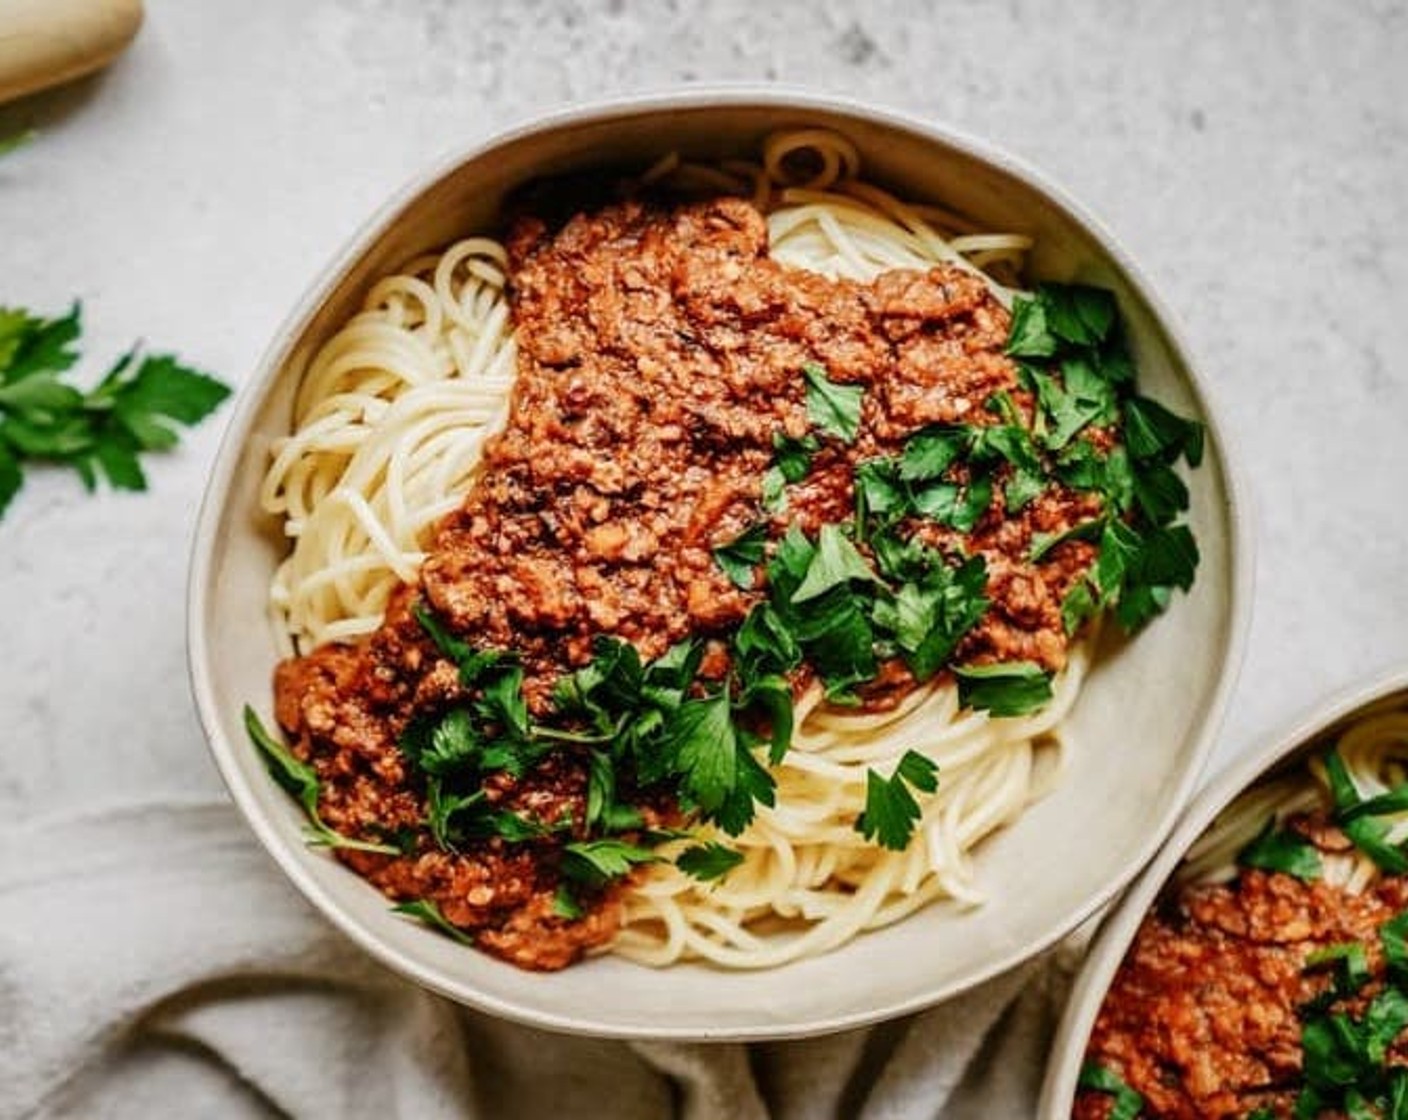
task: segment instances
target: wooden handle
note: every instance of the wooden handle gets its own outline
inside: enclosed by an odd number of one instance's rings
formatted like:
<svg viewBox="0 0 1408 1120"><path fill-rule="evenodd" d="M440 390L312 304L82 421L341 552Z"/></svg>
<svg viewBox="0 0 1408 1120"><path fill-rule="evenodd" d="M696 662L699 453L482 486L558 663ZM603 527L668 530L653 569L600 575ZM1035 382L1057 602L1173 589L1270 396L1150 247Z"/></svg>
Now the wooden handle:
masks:
<svg viewBox="0 0 1408 1120"><path fill-rule="evenodd" d="M81 77L108 64L128 45L139 29L143 13L141 0L0 0L0 102Z"/></svg>

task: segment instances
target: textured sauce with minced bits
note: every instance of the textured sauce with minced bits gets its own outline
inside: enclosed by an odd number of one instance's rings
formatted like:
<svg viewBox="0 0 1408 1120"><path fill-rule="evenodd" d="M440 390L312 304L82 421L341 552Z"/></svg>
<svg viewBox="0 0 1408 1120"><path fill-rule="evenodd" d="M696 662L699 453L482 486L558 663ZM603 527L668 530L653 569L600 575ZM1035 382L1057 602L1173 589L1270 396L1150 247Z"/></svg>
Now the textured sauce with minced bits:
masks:
<svg viewBox="0 0 1408 1120"><path fill-rule="evenodd" d="M1291 1118L1301 1086L1303 1009L1325 996L1332 982L1331 969L1307 969L1307 958L1316 950L1352 942L1364 946L1371 979L1361 991L1334 1006L1356 1016L1382 988L1386 968L1378 931L1408 905L1408 877L1386 877L1357 895L1319 879L1307 883L1286 873L1245 869L1229 884L1188 886L1165 893L1141 926L1103 1002L1087 1048L1087 1059L1115 1072L1145 1100L1140 1120L1241 1120L1263 1108L1276 1118ZM1110 1094L1085 1089L1077 1094L1072 1114L1075 1120L1106 1120L1115 1102ZM1402 1037L1390 1053L1390 1064L1404 1064ZM1344 846L1338 830L1320 828L1334 835L1336 847Z"/></svg>
<svg viewBox="0 0 1408 1120"><path fill-rule="evenodd" d="M361 642L325 646L276 670L277 718L298 756L317 768L325 822L353 838L419 828L417 847L403 857L338 850L341 857L393 899L429 898L486 951L529 969L556 969L612 939L619 921L619 885L589 898L579 920L554 913L562 835L511 845L494 838L456 852L438 850L424 826L424 792L396 743L411 716L461 699L456 672L410 613L422 598L448 628L476 646L518 650L529 709L548 711L552 684L567 669L590 660L593 636L614 634L652 659L686 636L707 641L701 676L716 679L728 670L725 637L765 592L735 587L710 553L765 517L775 539L793 522L809 533L852 516L854 463L900 450L906 437L930 423L997 423L983 403L1003 389L1029 422L1033 405L1004 349L1010 317L980 279L956 268L891 272L866 285L787 268L769 259L766 224L754 206L732 199L660 207L629 201L577 216L555 231L536 218L519 219L509 236L512 312L518 345L518 372L505 429L487 443L482 471L461 508L440 524L417 583L395 594L382 628ZM990 507L970 534L927 525L925 542L984 555L990 607L958 650L961 660L1027 661L1058 670L1068 654L1059 605L1096 556L1093 544L1069 539L1035 563L1027 559L1034 533L1059 534L1099 513L1099 497L1052 485L1015 515L1006 514L999 473ZM815 362L834 382L865 387L859 434L853 443L824 445L805 480L789 488L786 513L765 514L760 499L777 432L801 438L809 429L802 366ZM585 756L564 746L519 779L491 776L487 795L495 804L546 820L582 820L587 780ZM871 707L890 705L915 682L897 661L861 696ZM647 824L670 820L671 805L646 797Z"/></svg>

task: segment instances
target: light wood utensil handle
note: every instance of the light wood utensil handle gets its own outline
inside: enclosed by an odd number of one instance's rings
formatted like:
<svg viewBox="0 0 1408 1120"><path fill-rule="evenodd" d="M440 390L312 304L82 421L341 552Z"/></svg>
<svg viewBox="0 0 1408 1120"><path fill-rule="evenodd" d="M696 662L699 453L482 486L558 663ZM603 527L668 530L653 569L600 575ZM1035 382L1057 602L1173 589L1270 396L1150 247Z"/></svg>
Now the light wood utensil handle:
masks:
<svg viewBox="0 0 1408 1120"><path fill-rule="evenodd" d="M142 0L0 0L0 102L83 76L110 63L136 35L143 15Z"/></svg>

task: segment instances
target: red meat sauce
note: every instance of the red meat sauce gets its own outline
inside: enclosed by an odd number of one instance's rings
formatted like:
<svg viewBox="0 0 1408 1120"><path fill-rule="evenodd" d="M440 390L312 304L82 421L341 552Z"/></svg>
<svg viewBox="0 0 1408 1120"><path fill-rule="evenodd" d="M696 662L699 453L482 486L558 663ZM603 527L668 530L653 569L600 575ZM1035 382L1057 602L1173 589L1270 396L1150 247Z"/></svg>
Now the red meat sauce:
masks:
<svg viewBox="0 0 1408 1120"><path fill-rule="evenodd" d="M1104 1000L1087 1049L1087 1058L1115 1072L1144 1098L1143 1120L1240 1120L1262 1107L1278 1118L1290 1118L1301 1086L1301 1008L1327 993L1334 977L1330 969L1306 969L1306 957L1317 949L1352 941L1364 945L1373 981L1353 997L1333 1005L1356 1016L1382 988L1385 966L1378 930L1408 905L1408 877L1385 877L1362 893L1352 894L1322 880L1306 882L1284 873L1247 869L1228 885L1191 885L1165 895L1144 921ZM1075 1120L1106 1120L1114 1098L1097 1091L1081 1091L1071 1112ZM1326 851L1343 851L1349 846L1343 835L1323 821L1308 819L1297 829ZM1389 1060L1399 1062L1406 1039L1400 1038Z"/></svg>
<svg viewBox="0 0 1408 1120"><path fill-rule="evenodd" d="M890 272L867 284L832 280L771 261L763 216L746 202L725 199L667 207L625 202L574 217L554 233L538 218L519 219L509 237L512 308L519 366L506 428L486 445L483 470L460 509L440 524L417 583L396 593L380 630L358 644L325 646L276 670L277 717L298 755L317 767L325 821L353 837L423 824L423 789L395 744L411 715L458 699L457 676L410 613L423 599L450 629L475 645L519 651L530 710L544 714L555 678L590 659L593 635L617 635L651 659L688 635L707 641L701 676L719 677L728 669L724 638L763 594L734 587L710 553L764 517L759 496L778 431L800 438L809 430L802 365L818 362L831 380L865 387L861 428L852 445L829 440L769 528L776 539L792 520L810 534L853 515L852 465L899 450L905 438L929 423L995 423L984 403L1004 389L1029 419L1033 405L1004 350L1010 318L980 279L955 268ZM574 922L552 914L562 837L511 845L495 838L458 852L440 851L423 828L418 853L402 857L342 851L337 854L394 899L429 898L486 951L528 968L557 969L613 938L620 897L608 889ZM1032 565L1026 558L1034 532L1059 533L1099 512L1098 499L1053 486L1013 517L1006 516L999 484L988 512L967 537L932 524L923 527L928 543L985 555L991 607L958 651L963 660L1031 660L1054 670L1067 656L1060 600L1095 558L1092 544L1069 540ZM500 806L547 820L584 819L586 758L566 747L519 780L497 774L488 795ZM866 700L873 707L892 704L915 684L902 664L887 665ZM656 797L647 818L669 817L669 804Z"/></svg>

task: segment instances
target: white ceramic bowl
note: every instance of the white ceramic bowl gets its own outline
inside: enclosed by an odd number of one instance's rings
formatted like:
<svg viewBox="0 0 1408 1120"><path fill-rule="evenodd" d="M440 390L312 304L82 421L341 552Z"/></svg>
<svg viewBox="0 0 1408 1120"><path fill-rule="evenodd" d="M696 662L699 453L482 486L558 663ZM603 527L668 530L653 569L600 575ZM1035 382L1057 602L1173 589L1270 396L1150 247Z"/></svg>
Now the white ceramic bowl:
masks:
<svg viewBox="0 0 1408 1120"><path fill-rule="evenodd" d="M1309 710L1222 773L1198 796L1152 863L1104 921L1075 982L1051 1050L1038 1116L1043 1120L1068 1120L1088 1039L1107 990L1144 917L1186 853L1221 812L1245 790L1276 772L1299 765L1303 758L1376 703L1408 693L1408 670L1401 670L1367 685L1355 687Z"/></svg>
<svg viewBox="0 0 1408 1120"><path fill-rule="evenodd" d="M312 285L250 378L217 459L197 530L189 593L189 644L194 693L215 759L241 812L285 873L324 914L375 957L426 986L469 1005L544 1027L609 1036L713 1039L778 1038L830 1031L918 1009L970 987L1047 947L1104 904L1155 851L1200 774L1239 662L1248 609L1248 522L1219 430L1167 314L1119 246L1060 191L1009 157L943 128L840 100L790 92L730 89L647 97L553 115L480 144L421 175L383 208ZM268 713L275 651L264 595L284 544L255 501L270 439L288 430L293 391L310 353L355 308L372 281L411 256L493 225L504 195L530 178L609 164L644 167L670 149L703 158L756 153L761 138L775 128L802 124L840 129L859 146L867 176L911 196L945 203L992 229L1035 233L1034 274L1056 280L1078 278L1114 288L1127 318L1145 392L1209 424L1208 456L1191 478L1191 521L1203 554L1195 588L1135 641L1101 659L1068 725L1076 745L1063 786L979 850L979 877L991 900L974 912L938 905L823 957L764 972L730 973L695 964L655 971L607 956L549 976L524 973L396 917L373 887L300 840L300 812L268 776L239 724L245 701Z"/></svg>

